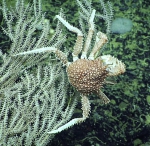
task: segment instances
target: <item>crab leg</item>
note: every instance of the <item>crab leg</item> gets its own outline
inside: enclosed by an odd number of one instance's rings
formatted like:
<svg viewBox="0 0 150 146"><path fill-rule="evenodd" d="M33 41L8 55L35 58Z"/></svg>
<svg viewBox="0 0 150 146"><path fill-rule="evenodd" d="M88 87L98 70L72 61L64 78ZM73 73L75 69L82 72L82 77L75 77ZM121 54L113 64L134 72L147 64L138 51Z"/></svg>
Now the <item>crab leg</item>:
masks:
<svg viewBox="0 0 150 146"><path fill-rule="evenodd" d="M90 17L89 22L89 27L90 25L89 29L86 41L85 42L84 48L81 56L81 59L86 59L87 57L87 53L91 42L94 30L94 19L96 10L93 10Z"/></svg>
<svg viewBox="0 0 150 146"><path fill-rule="evenodd" d="M75 33L77 33L77 38L74 48L72 55L73 57L73 61L76 61L78 58L78 54L81 52L83 43L83 35L82 30L81 32L78 28L74 27L68 23L65 19L58 15L56 15L56 18L60 21L61 21L64 26L68 28L67 29Z"/></svg>
<svg viewBox="0 0 150 146"><path fill-rule="evenodd" d="M61 62L62 60L63 65L64 65L68 66L69 62L68 62L66 54L61 51L58 49L54 47L45 47L43 48L35 49L30 51L22 52L14 55L12 56L24 55L37 53L52 52L56 54L56 55L60 60Z"/></svg>
<svg viewBox="0 0 150 146"><path fill-rule="evenodd" d="M99 91L99 96L102 100L102 103L107 104L111 101L109 99L100 89Z"/></svg>
<svg viewBox="0 0 150 146"><path fill-rule="evenodd" d="M74 125L82 122L85 121L86 118L88 118L90 111L90 107L91 109L90 104L90 103L87 97L83 95L82 96L82 103L83 117L81 118L77 118L73 119L64 125L55 130L53 130L47 133L50 134L58 133L64 130L69 128L70 127Z"/></svg>
<svg viewBox="0 0 150 146"><path fill-rule="evenodd" d="M24 55L37 53L48 52L46 51L50 52L54 52L58 49L54 47L43 47L45 48L41 48L28 51L19 53L12 56Z"/></svg>
<svg viewBox="0 0 150 146"><path fill-rule="evenodd" d="M101 48L108 40L106 34L102 33L103 32L98 32L96 38L95 44L92 51L89 56L88 59L93 60L95 59L95 55Z"/></svg>

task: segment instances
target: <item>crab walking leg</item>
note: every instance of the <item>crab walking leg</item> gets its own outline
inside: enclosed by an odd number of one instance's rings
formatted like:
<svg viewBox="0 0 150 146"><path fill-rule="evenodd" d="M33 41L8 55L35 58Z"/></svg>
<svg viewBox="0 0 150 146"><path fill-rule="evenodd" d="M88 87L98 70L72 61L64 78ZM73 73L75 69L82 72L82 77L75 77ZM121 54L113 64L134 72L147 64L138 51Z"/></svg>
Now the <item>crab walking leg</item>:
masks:
<svg viewBox="0 0 150 146"><path fill-rule="evenodd" d="M90 113L91 108L89 100L87 97L88 96L81 95L82 99L81 98L82 103L81 101L82 105L83 115L83 119L87 119Z"/></svg>
<svg viewBox="0 0 150 146"><path fill-rule="evenodd" d="M45 48L41 48L29 51L23 52L13 55L13 56L24 55L38 53L51 52L55 53L59 60L63 62L62 63L65 65L68 65L69 63L67 59L67 58L66 54L61 51L58 49L54 47L43 47Z"/></svg>
<svg viewBox="0 0 150 146"><path fill-rule="evenodd" d="M105 104L108 104L110 101L108 97L100 90L99 91L99 97L103 100L101 101Z"/></svg>
<svg viewBox="0 0 150 146"><path fill-rule="evenodd" d="M85 42L84 48L81 56L81 59L86 59L87 57L87 53L91 42L94 30L94 19L96 10L93 10L90 17L89 22L89 29L86 41Z"/></svg>
<svg viewBox="0 0 150 146"><path fill-rule="evenodd" d="M89 56L88 59L93 60L94 60L95 56L95 55L101 48L108 40L107 36L105 36L107 35L101 32L98 32L96 36L96 39L95 44L92 51Z"/></svg>
<svg viewBox="0 0 150 146"><path fill-rule="evenodd" d="M28 51L19 53L12 56L24 55L29 54L39 53L46 52L54 52L58 49L54 47L43 47L45 48L41 48Z"/></svg>
<svg viewBox="0 0 150 146"><path fill-rule="evenodd" d="M73 61L77 61L75 60L79 59L78 56L78 54L81 52L83 44L83 36L77 36L77 39L74 47L73 50L72 57L73 55Z"/></svg>
<svg viewBox="0 0 150 146"><path fill-rule="evenodd" d="M81 32L78 28L74 27L71 25L64 19L60 16L58 15L56 15L56 18L60 21L61 21L62 24L66 27L67 27L67 29L75 33L77 33L77 38L74 48L72 55L73 57L73 61L76 61L78 58L78 54L81 52L83 43L83 35L82 30Z"/></svg>
<svg viewBox="0 0 150 146"><path fill-rule="evenodd" d="M73 119L64 125L55 130L53 130L47 133L50 134L58 133L64 130L69 128L70 127L74 125L82 122L88 118L90 112L91 106L90 108L90 103L87 97L82 95L82 99L80 100L82 100L82 104L83 116L82 118L77 118Z"/></svg>
<svg viewBox="0 0 150 146"><path fill-rule="evenodd" d="M59 50L56 50L55 53L58 58L63 64L63 65L68 66L70 63L68 61L66 54Z"/></svg>

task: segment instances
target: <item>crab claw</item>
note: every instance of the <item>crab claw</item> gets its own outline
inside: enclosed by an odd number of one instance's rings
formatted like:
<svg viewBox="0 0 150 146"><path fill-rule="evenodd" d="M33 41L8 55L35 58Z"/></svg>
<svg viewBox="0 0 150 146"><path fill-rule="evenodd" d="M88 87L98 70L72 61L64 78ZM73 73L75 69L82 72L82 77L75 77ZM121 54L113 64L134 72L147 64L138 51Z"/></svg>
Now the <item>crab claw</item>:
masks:
<svg viewBox="0 0 150 146"><path fill-rule="evenodd" d="M110 55L104 55L100 57L104 63L106 66L107 64L107 69L106 70L110 73L107 75L111 76L115 76L121 74L123 74L125 71L125 64L121 61L114 57Z"/></svg>

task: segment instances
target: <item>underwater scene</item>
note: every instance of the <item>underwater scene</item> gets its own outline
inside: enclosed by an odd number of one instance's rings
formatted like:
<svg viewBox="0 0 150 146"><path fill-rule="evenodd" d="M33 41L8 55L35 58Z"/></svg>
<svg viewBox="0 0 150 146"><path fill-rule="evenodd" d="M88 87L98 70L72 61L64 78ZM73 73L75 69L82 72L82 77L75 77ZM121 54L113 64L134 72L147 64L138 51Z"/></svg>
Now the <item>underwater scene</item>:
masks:
<svg viewBox="0 0 150 146"><path fill-rule="evenodd" d="M150 76L150 50L149 46L150 42L150 35L149 31L150 27L150 12L150 2L142 0L137 1L133 0L118 0L114 1L109 1L113 4L114 16L112 20L112 33L110 33L110 39L106 49L102 53L109 53L116 56L124 62L126 66L126 72L118 77L117 77L115 85L107 85L104 87L104 91L110 99L110 104L105 105L101 105L96 99L91 97L92 102L91 105L92 109L89 118L85 122L59 134L55 138L52 143L57 145L80 146L87 146L85 145L94 146L150 146L150 86L149 82ZM98 3L99 1L94 0L92 3L93 7L98 11L101 7ZM71 8L74 4L69 5L72 10L66 14L72 13L71 18L74 12L72 12L74 8ZM101 31L104 28L97 26ZM61 5L65 5L66 1Z"/></svg>
<svg viewBox="0 0 150 146"><path fill-rule="evenodd" d="M109 0L73 0L11 0L0 0L0 104L0 145L5 146L80 146L150 146L150 46L150 1L138 0ZM76 64L78 65L74 70L69 72L69 66L79 59L100 60L100 70L101 74L92 82L90 77L86 79L86 85L80 83L82 76L82 71L86 65ZM93 79L95 71L91 73L90 64L86 70ZM95 52L93 51L96 45L98 46ZM82 48L87 45L87 50ZM96 88L100 88L100 93ZM79 45L81 49L78 51ZM73 78L76 73L78 75Z"/></svg>

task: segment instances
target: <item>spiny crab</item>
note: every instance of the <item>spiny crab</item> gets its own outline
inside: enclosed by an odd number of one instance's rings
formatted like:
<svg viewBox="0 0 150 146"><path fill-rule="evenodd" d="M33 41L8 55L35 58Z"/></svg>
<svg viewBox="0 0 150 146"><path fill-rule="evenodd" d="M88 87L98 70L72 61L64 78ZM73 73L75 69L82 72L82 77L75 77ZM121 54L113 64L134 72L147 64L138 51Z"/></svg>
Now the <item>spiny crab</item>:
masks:
<svg viewBox="0 0 150 146"><path fill-rule="evenodd" d="M110 55L105 55L95 58L95 55L102 47L108 40L106 35L104 33L100 32L97 33L94 46L92 50L88 56L87 54L92 38L94 30L94 24L95 10L93 10L90 17L89 22L89 29L87 37L85 41L84 47L82 49L83 43L83 34L81 30L76 27L74 27L67 22L61 15L56 15L56 18L69 30L77 34L77 38L72 55L73 59L73 62L68 62L67 55L57 48L53 47L49 47L41 48L30 51L24 52L17 54L18 55L37 53L48 51L55 53L57 56L62 62L66 67L66 70L70 84L76 88L81 94L82 99L82 103L83 117L81 118L76 118L71 120L71 121L57 129L47 133L56 133L61 131L77 123L79 123L83 121L88 117L90 110L90 103L87 97L87 95L95 93L96 94L101 98L104 104L106 104L110 102L110 101L107 97L100 89L104 83L107 83L106 78L110 76L116 76L125 72L125 65L121 61L114 57ZM81 57L79 59L79 57L80 52L81 53Z"/></svg>

